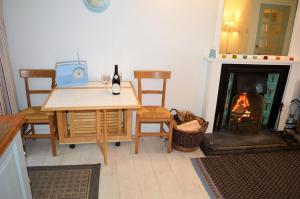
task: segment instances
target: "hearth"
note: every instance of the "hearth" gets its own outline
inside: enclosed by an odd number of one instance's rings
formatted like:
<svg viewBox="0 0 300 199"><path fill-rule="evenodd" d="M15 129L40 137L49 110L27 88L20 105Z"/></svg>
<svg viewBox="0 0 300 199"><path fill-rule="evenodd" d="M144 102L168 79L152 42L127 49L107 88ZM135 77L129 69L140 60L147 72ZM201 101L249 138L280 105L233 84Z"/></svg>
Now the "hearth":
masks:
<svg viewBox="0 0 300 199"><path fill-rule="evenodd" d="M207 133L204 138L200 146L206 155L213 155L225 153L274 150L290 147L290 143L280 137L276 130L277 126L278 116L280 112L281 102L287 80L290 65L263 65L241 64L223 64L221 72L218 95L214 121L213 128L213 133Z"/></svg>

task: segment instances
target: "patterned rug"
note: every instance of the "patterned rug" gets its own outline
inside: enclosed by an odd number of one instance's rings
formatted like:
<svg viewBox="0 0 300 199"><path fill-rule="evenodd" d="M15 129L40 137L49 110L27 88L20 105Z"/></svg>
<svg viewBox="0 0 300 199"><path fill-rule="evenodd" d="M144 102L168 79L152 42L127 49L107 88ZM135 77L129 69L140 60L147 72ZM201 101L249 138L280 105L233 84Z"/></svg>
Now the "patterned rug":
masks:
<svg viewBox="0 0 300 199"><path fill-rule="evenodd" d="M100 164L93 164L91 165L83 165L61 166L49 166L27 167L28 171L33 199L76 199L98 199L98 193L100 173Z"/></svg>
<svg viewBox="0 0 300 199"><path fill-rule="evenodd" d="M259 153L254 154L232 155L226 155L217 157L209 156L211 157L198 158L192 159L193 166L207 190L211 198L242 199L251 199L270 198L274 199L278 198L300 198L300 151L287 151L283 152Z"/></svg>

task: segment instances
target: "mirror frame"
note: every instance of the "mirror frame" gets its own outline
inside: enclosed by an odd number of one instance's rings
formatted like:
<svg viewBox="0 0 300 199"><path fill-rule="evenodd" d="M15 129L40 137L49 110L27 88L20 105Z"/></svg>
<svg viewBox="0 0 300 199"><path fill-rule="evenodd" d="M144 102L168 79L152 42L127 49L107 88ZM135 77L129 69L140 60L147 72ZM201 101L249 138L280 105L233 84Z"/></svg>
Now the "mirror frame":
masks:
<svg viewBox="0 0 300 199"><path fill-rule="evenodd" d="M216 25L214 43L213 45L216 50L218 56L219 54L220 56L220 48L219 50L221 34L222 30L222 26L224 10L224 6L225 0L218 0L217 15L216 21ZM298 3L296 11L294 23L293 30L292 34L289 48L287 57L288 56L292 56L295 51L296 53L295 46L295 30L297 30L300 22L300 0L298 0Z"/></svg>

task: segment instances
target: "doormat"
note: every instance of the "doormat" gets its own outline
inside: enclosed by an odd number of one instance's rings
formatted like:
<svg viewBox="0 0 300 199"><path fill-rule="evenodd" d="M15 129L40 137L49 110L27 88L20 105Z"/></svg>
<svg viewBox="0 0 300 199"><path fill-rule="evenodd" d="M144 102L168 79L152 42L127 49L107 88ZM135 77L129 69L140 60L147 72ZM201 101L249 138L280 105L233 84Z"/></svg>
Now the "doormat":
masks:
<svg viewBox="0 0 300 199"><path fill-rule="evenodd" d="M27 167L33 199L68 199L72 198L83 199L93 199L98 198L98 194L100 173L100 164L93 164L89 165L81 165L59 166L43 166Z"/></svg>

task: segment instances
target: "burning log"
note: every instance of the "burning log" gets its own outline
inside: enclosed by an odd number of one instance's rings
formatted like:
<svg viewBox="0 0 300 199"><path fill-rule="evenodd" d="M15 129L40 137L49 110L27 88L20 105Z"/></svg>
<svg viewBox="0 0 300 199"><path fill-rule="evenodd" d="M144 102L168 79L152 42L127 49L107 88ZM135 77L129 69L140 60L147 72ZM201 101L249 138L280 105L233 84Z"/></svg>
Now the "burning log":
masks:
<svg viewBox="0 0 300 199"><path fill-rule="evenodd" d="M240 94L238 98L236 104L234 104L231 111L231 116L239 118L236 120L240 121L244 118L249 118L251 116L250 105L247 95L248 94Z"/></svg>
<svg viewBox="0 0 300 199"><path fill-rule="evenodd" d="M228 127L231 132L235 133L248 135L249 134L258 134L261 128L262 118L262 114L264 101L262 95L258 94L254 94L242 93L237 95L233 98L231 109L229 121L229 125Z"/></svg>

